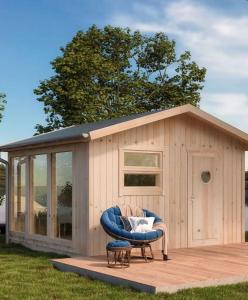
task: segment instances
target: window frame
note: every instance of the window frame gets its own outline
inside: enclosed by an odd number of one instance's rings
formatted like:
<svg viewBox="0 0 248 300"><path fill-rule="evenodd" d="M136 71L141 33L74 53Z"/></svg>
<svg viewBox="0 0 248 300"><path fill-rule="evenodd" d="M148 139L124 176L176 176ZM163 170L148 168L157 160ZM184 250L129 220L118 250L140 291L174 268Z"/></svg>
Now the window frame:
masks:
<svg viewBox="0 0 248 300"><path fill-rule="evenodd" d="M145 147L135 147L123 148L119 149L119 196L132 195L163 195L163 182L164 178L163 174L164 156L164 148L151 148L143 146ZM159 167L130 166L125 166L124 161L124 155L128 152L141 153L147 154L151 153L152 154L159 154ZM156 186L124 186L124 175L126 174L154 174L158 176L158 181Z"/></svg>

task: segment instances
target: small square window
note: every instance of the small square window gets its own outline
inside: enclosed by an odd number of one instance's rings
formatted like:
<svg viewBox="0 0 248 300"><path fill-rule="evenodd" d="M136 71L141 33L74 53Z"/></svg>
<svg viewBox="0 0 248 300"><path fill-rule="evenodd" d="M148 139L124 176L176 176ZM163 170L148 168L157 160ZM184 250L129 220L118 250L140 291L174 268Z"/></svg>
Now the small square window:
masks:
<svg viewBox="0 0 248 300"><path fill-rule="evenodd" d="M161 194L162 190L162 151L152 151L130 150L120 150L120 183L119 183L121 195L156 195Z"/></svg>

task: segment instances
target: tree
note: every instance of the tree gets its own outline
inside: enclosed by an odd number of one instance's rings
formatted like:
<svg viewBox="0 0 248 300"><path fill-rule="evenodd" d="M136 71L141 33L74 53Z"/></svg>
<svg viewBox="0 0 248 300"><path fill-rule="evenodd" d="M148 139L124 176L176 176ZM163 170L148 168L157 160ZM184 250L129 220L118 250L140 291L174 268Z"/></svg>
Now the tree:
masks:
<svg viewBox="0 0 248 300"><path fill-rule="evenodd" d="M183 104L190 103L197 106L200 100L200 92L203 87L206 69L198 66L191 58L190 52L186 51L177 57L175 47L175 41L169 39L163 32L150 36L143 35L138 31L133 32L129 29L107 26L102 29L92 26L85 32L79 31L72 40L65 48L61 48L62 55L54 59L51 64L55 73L51 78L41 81L39 86L33 92L38 96L37 100L43 103L47 122L47 126L36 125L37 132L41 133L62 127L105 119L113 118L135 113L169 108Z"/></svg>
<svg viewBox="0 0 248 300"><path fill-rule="evenodd" d="M2 120L3 116L3 112L5 108L5 104L7 103L6 99L6 95L5 94L0 92L0 123Z"/></svg>
<svg viewBox="0 0 248 300"><path fill-rule="evenodd" d="M66 184L61 188L61 186L58 191L58 200L59 206L63 206L64 207L68 206L69 207L71 206L72 196L72 183L68 181L68 182L64 183Z"/></svg>

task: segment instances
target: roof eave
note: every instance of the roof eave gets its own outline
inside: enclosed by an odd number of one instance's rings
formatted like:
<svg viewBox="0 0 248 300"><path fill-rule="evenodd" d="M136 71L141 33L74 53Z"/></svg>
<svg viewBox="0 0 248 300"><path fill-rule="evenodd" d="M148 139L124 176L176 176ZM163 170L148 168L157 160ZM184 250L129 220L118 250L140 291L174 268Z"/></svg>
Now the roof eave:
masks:
<svg viewBox="0 0 248 300"><path fill-rule="evenodd" d="M94 140L105 136L121 132L122 131L134 128L140 126L158 121L163 119L166 118L172 117L176 115L182 114L188 111L188 110L191 105L187 104L182 106L181 106L162 111L155 113L151 115L147 115L136 119L131 120L117 124L107 127L95 130L89 132L90 138L90 140Z"/></svg>
<svg viewBox="0 0 248 300"><path fill-rule="evenodd" d="M89 133L82 133L80 136L76 137L69 138L65 139L59 139L51 141L45 142L36 143L25 145L25 144L17 146L11 146L11 143L10 145L0 146L0 152L10 152L22 150L31 149L35 149L43 147L47 147L63 145L76 143L85 142L89 142L90 138L90 137Z"/></svg>

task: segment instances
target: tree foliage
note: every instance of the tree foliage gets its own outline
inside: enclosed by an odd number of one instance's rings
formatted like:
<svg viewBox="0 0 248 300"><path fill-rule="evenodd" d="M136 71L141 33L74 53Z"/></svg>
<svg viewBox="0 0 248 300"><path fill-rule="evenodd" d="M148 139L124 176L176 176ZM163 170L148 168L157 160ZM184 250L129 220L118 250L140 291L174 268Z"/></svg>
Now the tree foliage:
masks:
<svg viewBox="0 0 248 300"><path fill-rule="evenodd" d="M44 111L47 116L47 126L37 125L36 128L38 133L46 132L57 128L105 119L113 118L135 113L163 109L189 103L198 106L200 99L200 91L203 87L206 69L198 66L191 58L190 52L186 51L180 55L176 56L175 41L171 40L163 33L158 33L151 36L142 35L139 31L133 32L129 29L107 26L102 29L92 26L85 32L79 31L72 40L65 48L61 48L62 55L53 60L51 64L55 74L50 78L41 82L38 88L34 90L38 100L44 104Z"/></svg>
<svg viewBox="0 0 248 300"><path fill-rule="evenodd" d="M6 95L5 94L0 92L0 123L2 120L3 116L3 112L5 108L6 103L7 103L6 99Z"/></svg>

